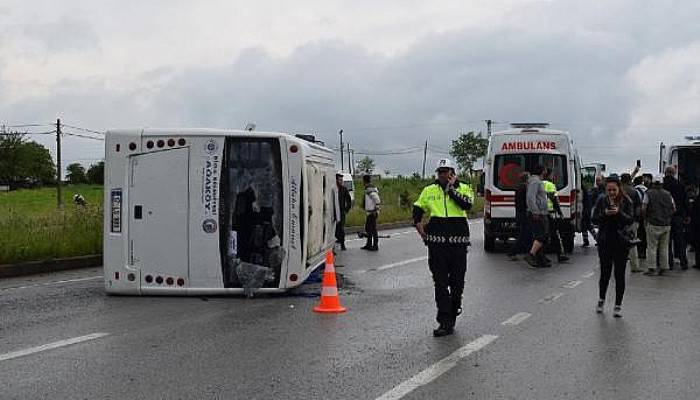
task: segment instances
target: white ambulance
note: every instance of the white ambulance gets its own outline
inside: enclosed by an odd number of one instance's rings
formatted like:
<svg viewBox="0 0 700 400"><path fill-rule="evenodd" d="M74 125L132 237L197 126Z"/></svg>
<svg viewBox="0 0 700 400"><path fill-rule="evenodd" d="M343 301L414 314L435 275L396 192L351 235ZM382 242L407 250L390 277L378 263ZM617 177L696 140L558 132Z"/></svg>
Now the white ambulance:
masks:
<svg viewBox="0 0 700 400"><path fill-rule="evenodd" d="M496 239L505 240L517 237L518 231L515 218L515 190L522 172L530 171L537 165L545 166L551 171L550 180L555 183L564 217L559 226L565 251L569 252L573 250L575 232L580 231L581 223L582 200L581 189L582 182L580 157L568 132L548 129L548 123L513 123L510 130L495 133L491 135L485 161L483 190L485 202L484 211L484 247L486 251L494 251Z"/></svg>

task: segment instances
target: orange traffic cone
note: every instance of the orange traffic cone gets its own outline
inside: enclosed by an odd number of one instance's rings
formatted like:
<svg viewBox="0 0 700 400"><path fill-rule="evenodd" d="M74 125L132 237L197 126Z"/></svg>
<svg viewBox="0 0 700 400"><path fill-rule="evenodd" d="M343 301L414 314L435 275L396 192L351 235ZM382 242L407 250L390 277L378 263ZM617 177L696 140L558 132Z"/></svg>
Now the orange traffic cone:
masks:
<svg viewBox="0 0 700 400"><path fill-rule="evenodd" d="M347 309L341 306L339 299L334 263L334 258L332 250L329 250L326 254L326 260L322 284L321 297L319 305L314 308L314 312L325 313L341 313L346 311Z"/></svg>

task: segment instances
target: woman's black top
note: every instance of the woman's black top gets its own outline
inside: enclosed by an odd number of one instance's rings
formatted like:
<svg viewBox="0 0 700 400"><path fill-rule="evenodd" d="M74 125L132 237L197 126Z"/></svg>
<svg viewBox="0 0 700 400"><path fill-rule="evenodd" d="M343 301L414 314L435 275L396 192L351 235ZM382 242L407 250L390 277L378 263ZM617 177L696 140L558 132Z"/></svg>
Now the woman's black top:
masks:
<svg viewBox="0 0 700 400"><path fill-rule="evenodd" d="M597 239L598 246L607 249L628 249L623 243L619 233L621 228L633 224L633 210L632 201L624 194L623 199L619 207L618 214L611 216L606 215L605 211L611 204L608 196L600 196L596 201L593 212L592 222L599 227Z"/></svg>

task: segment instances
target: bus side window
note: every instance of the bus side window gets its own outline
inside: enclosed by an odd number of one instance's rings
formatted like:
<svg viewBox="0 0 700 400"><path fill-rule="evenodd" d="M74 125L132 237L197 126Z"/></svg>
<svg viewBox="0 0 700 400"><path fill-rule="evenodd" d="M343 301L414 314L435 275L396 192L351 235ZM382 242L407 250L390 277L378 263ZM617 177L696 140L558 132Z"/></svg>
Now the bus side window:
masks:
<svg viewBox="0 0 700 400"><path fill-rule="evenodd" d="M486 173L482 172L479 177L479 182L477 186L477 195L481 197L485 196L484 195L485 187L485 174Z"/></svg>

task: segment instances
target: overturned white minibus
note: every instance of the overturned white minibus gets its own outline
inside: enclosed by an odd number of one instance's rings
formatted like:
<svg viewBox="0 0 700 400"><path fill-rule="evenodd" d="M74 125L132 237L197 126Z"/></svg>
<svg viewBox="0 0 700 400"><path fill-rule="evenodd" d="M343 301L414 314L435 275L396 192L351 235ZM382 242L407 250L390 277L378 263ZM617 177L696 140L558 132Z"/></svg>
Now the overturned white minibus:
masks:
<svg viewBox="0 0 700 400"><path fill-rule="evenodd" d="M105 145L106 160L105 181L104 257L105 286L108 293L137 295L142 294L193 295L265 292L278 292L300 285L312 271L324 262L324 253L333 246L337 203L335 189L334 153L310 136L281 133L204 129L134 129L107 131Z"/></svg>

